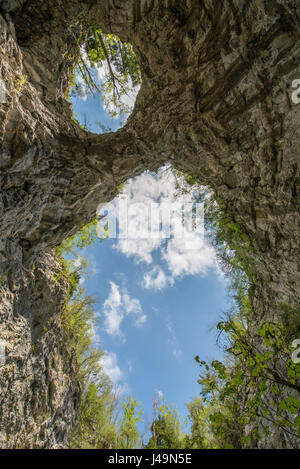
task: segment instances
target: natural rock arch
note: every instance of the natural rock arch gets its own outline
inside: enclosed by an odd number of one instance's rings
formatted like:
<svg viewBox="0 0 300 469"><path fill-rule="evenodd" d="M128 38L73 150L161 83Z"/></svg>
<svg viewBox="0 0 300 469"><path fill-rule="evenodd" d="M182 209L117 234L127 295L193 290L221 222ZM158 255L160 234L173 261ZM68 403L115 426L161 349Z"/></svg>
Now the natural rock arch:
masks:
<svg viewBox="0 0 300 469"><path fill-rule="evenodd" d="M1 273L8 280L1 286L3 323L10 332L5 335L12 341L21 338L22 323L28 333L33 331L32 319L39 312L41 297L46 305L44 314L58 314L62 304L63 288L52 292L45 271L55 268L55 262L48 253L40 262L35 260L76 230L80 222L92 219L99 202L113 199L121 182L147 169L155 169L170 161L177 168L198 177L202 183L210 185L218 196L224 199L234 218L253 243L252 261L256 277L251 296L258 324L262 317L276 319L278 303L299 304L299 170L298 145L300 134L300 106L291 101L292 81L300 77L300 0L249 1L245 0L121 0L92 1L60 0L39 2L35 0L5 0L0 7L0 32L1 76L5 91L0 104L1 172L1 240L0 251ZM77 42L69 28L72 23L76 35L77 18L96 23L104 30L132 43L140 63L143 82L133 113L124 128L113 134L95 135L81 129L73 122L71 109L65 97ZM54 402L50 418L41 437L39 424L32 424L32 438L25 444L49 447L62 444L68 427L75 415L78 390L76 383L64 384L60 390L50 388L54 364L48 364L48 377L45 384L45 396ZM63 356L63 346L53 337L40 340L41 351L31 373L33 382L48 351L58 346L59 356ZM27 354L21 357L17 376L10 383L22 382ZM21 406L13 423L16 434L27 427L22 424ZM3 406L2 421L10 422L8 397ZM38 275L30 270L33 262L39 262ZM25 400L26 384L22 384L20 403ZM62 382L69 372L61 365ZM69 413L62 411L68 395ZM30 333L24 351L30 344ZM12 331L17 323L20 330ZM15 439L8 446L17 444Z"/></svg>

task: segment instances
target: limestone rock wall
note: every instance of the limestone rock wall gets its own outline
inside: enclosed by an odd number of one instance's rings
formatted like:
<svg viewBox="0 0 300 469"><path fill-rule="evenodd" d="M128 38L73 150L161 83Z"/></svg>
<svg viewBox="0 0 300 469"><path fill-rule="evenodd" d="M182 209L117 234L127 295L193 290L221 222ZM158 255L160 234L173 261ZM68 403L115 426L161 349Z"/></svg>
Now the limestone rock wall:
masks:
<svg viewBox="0 0 300 469"><path fill-rule="evenodd" d="M30 270L24 269L20 260L20 250L14 250L14 269L2 275L0 286L0 339L3 353L0 369L0 448L55 448L64 447L68 433L76 419L80 396L80 387L75 374L75 363L65 346L60 320L60 313L64 304L67 285L63 280L55 283L53 279L57 276L61 268L59 263L50 253L37 261Z"/></svg>

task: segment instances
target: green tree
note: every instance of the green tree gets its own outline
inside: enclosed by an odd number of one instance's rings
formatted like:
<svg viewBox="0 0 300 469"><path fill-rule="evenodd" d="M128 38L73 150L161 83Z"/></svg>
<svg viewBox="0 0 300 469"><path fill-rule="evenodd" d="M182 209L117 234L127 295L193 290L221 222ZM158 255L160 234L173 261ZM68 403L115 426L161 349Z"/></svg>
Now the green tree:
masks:
<svg viewBox="0 0 300 469"><path fill-rule="evenodd" d="M138 423L142 421L142 411L138 410L140 405L138 401L130 396L128 396L122 404L123 412L123 416L120 425L119 429L118 442L118 448L126 449L130 449L137 448L139 444L140 438L139 432L137 427Z"/></svg>
<svg viewBox="0 0 300 469"><path fill-rule="evenodd" d="M231 295L234 301L231 309L218 324L219 342L223 339L222 345L225 353L223 363L215 360L208 364L195 357L201 368L201 372L199 381L203 403L200 414L203 424L203 416L209 417L204 419L204 425L213 435L213 446L220 448L254 446L264 436L268 436L272 428L278 427L290 441L291 447L300 435L299 427L300 423L298 416L300 404L299 398L300 386L300 367L291 360L292 351L291 346L292 339L297 337L299 329L299 311L289 305L282 305L282 322L261 322L256 333L248 328L253 322L253 311L250 299L251 287L256 281L251 262L252 243L235 222L222 201L210 197L206 202L206 227L209 231L211 240L229 280ZM201 428L193 420L194 428L198 428L198 434L203 435Z"/></svg>
<svg viewBox="0 0 300 469"><path fill-rule="evenodd" d="M133 88L137 87L141 82L141 76L140 69L133 50L132 46L128 43L122 41L116 36L112 34L104 34L101 29L89 24L86 24L85 17L78 17L73 20L69 27L71 33L78 38L78 29L82 31L77 40L78 46L76 53L68 59L74 63L74 67L70 86L67 93L71 96L84 96L89 94L100 93L107 109L113 116L130 113L130 108L124 98L130 94ZM103 72L100 84L97 76L97 71L100 67ZM79 81L76 77L80 77Z"/></svg>
<svg viewBox="0 0 300 469"><path fill-rule="evenodd" d="M213 435L210 428L210 423L209 418L210 408L208 404L203 402L201 398L197 397L187 404L188 414L188 420L190 424L190 433L186 436L185 443L185 448L198 449L207 449L216 448L217 444Z"/></svg>
<svg viewBox="0 0 300 469"><path fill-rule="evenodd" d="M118 428L116 421L115 421L118 403L112 390L112 386L108 379L105 375L100 375L101 379L96 382L92 381L87 385L82 397L79 417L71 438L70 443L70 448L95 449L112 449L117 448Z"/></svg>
<svg viewBox="0 0 300 469"><path fill-rule="evenodd" d="M176 408L167 404L164 401L157 407L158 413L157 417L154 411L154 418L150 428L151 432L151 436L146 447L148 449L175 449L183 447L183 435L181 434L180 419Z"/></svg>
<svg viewBox="0 0 300 469"><path fill-rule="evenodd" d="M81 250L86 247L94 243L99 239L100 242L109 237L109 227L108 222L105 222L105 217L101 217L93 220L85 225L83 223L79 230L73 235L67 238L63 241L61 245L56 248L56 253L65 258L66 256L71 255L76 255L77 251Z"/></svg>

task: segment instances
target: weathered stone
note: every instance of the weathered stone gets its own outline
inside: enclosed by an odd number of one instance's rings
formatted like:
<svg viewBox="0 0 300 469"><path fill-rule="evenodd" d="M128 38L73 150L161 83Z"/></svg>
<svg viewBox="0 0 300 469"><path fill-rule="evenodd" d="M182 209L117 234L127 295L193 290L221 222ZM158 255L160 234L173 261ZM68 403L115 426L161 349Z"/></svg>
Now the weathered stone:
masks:
<svg viewBox="0 0 300 469"><path fill-rule="evenodd" d="M211 186L217 195L225 200L235 220L249 237L253 245L251 260L256 279L250 294L256 316L253 334L262 320L278 320L278 305L283 302L296 306L300 305L299 240L299 162L300 106L292 103L292 81L300 78L300 0L223 0L185 0L97 1L61 0L43 1L1 2L0 39L1 74L6 92L5 103L0 103L1 174L0 212L1 222L1 276L9 272L8 280L1 284L4 319L1 331L16 357L19 376L34 375L28 353L30 346L30 318L37 314L31 306L34 297L47 295L57 317L62 303L50 300L50 283L33 283L28 273L37 258L49 259L45 253L75 231L81 222L86 222L94 217L97 205L114 197L119 184L147 169L154 170L169 161L178 169L194 175L201 183ZM80 15L98 24L105 32L114 33L133 44L142 70L143 82L134 110L125 127L114 134L94 135L79 128L73 121L65 95L73 63L67 59L76 49L76 35L71 35L70 24ZM10 421L9 406L18 400L18 410L12 424L15 440L1 445L59 445L66 428L59 433L48 424L48 443L39 436L38 426L33 423L28 442L21 431L32 424L31 406L22 423L21 413L26 406L25 392L26 384L19 385L20 378L16 378L16 391L5 395L2 408L1 430ZM51 395L72 399L72 394L49 378L46 385L39 379L41 389L51 386ZM286 446L280 435L273 434L261 442L263 447ZM58 403L57 411L63 421L71 422L73 414ZM19 92L16 84L25 74L27 79ZM53 346L58 347L60 333L58 328ZM39 329L46 348L51 344ZM43 352L39 352L37 363L43 363ZM41 377L44 365L35 371ZM27 331L20 337L22 326Z"/></svg>

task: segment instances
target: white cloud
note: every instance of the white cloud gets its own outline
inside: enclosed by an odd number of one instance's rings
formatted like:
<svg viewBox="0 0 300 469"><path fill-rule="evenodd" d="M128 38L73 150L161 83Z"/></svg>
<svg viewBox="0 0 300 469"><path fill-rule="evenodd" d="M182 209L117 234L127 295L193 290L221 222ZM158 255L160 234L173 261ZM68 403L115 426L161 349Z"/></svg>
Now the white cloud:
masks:
<svg viewBox="0 0 300 469"><path fill-rule="evenodd" d="M98 267L99 267L99 263L95 256L90 254L85 247L85 249L81 251L83 255L77 255L71 262L71 269L73 272L77 270L80 274L80 278L79 282L80 286L84 285L90 277L95 275L99 272Z"/></svg>
<svg viewBox="0 0 300 469"><path fill-rule="evenodd" d="M116 397L122 394L127 394L131 393L130 389L128 385L125 381L127 374L132 371L132 367L130 363L128 364L128 368L126 372L122 370L118 364L118 359L116 353L112 352L104 351L104 355L100 358L100 364L102 367L104 373L109 377L112 382L114 386L114 393Z"/></svg>
<svg viewBox="0 0 300 469"><path fill-rule="evenodd" d="M137 327L140 327L144 325L147 319L147 318L146 314L143 314L141 315L136 319L135 324Z"/></svg>
<svg viewBox="0 0 300 469"><path fill-rule="evenodd" d="M121 193L111 204L109 209L112 230L115 234L115 227L119 226L122 236L116 238L114 248L126 256L133 258L136 263L143 263L150 266L144 273L141 283L145 289L161 290L174 285L177 278L189 275L198 275L207 276L210 269L214 269L222 281L214 249L204 237L203 206L197 204L197 214L195 218L191 209L195 200L195 196L200 192L209 194L206 188L192 187L187 184L184 178L175 172L167 165L159 170L158 174L147 172L128 181ZM182 221L183 217L186 223L184 233ZM161 262L154 261L159 255ZM196 224L196 229L190 229ZM120 227L123 222L123 231ZM99 206L101 212L103 206ZM152 230L154 225L156 230Z"/></svg>
<svg viewBox="0 0 300 469"><path fill-rule="evenodd" d="M103 310L105 318L104 321L104 326L107 333L114 336L119 336L124 338L123 334L121 330L121 325L124 319L125 315L135 315L134 325L138 327L142 326L145 322L147 318L143 313L141 304L139 300L135 298L131 298L125 288L121 290L115 282L110 282L111 290L107 299L104 303Z"/></svg>
<svg viewBox="0 0 300 469"><path fill-rule="evenodd" d="M105 328L107 333L111 335L122 335L120 328L123 318L124 314L121 305L121 295L119 291L118 287L114 282L110 282L111 290L109 296L105 302L103 309L105 317Z"/></svg>
<svg viewBox="0 0 300 469"><path fill-rule="evenodd" d="M150 289L161 290L165 288L169 285L174 285L174 280L175 279L170 276L166 275L166 274L160 267L156 266L154 266L152 270L148 272L144 275L144 280L143 285L146 289Z"/></svg>
<svg viewBox="0 0 300 469"><path fill-rule="evenodd" d="M147 318L146 314L143 314L141 304L139 300L134 298L130 298L130 297L126 291L123 293L123 297L124 309L127 315L132 314L136 315L135 323L134 321L135 326L140 327L146 322Z"/></svg>
<svg viewBox="0 0 300 469"><path fill-rule="evenodd" d="M155 388L154 392L155 394L159 400L163 400L164 398L164 394L162 390L156 390Z"/></svg>
<svg viewBox="0 0 300 469"><path fill-rule="evenodd" d="M124 308L127 314L138 314L142 312L142 310L140 302L138 299L130 298L130 297L126 291L123 295Z"/></svg>
<svg viewBox="0 0 300 469"><path fill-rule="evenodd" d="M107 62L105 61L97 66L97 73L99 82L103 81L103 80L108 73L109 73L109 68Z"/></svg>
<svg viewBox="0 0 300 469"><path fill-rule="evenodd" d="M174 174L169 167L163 167L157 175L153 173L147 172L129 181L125 186L119 199L126 199L127 209L128 214L127 219L129 237L125 239L118 239L115 248L127 256L135 256L137 260L142 261L147 263L151 263L152 259L151 253L156 249L161 248L169 237L169 230L176 230L181 223L181 216L175 215L169 213L171 207L175 207L176 203L180 210L182 205L192 202L195 191L189 191L188 193L178 194L178 181ZM150 227L151 222L156 224L157 228L161 222L160 231L154 231L154 227ZM181 177L180 182L184 185L184 181ZM122 211L124 211L123 204ZM156 211L156 218L154 214Z"/></svg>
<svg viewBox="0 0 300 469"><path fill-rule="evenodd" d="M175 358L179 358L182 354L182 351L181 350L177 348L173 348L172 350L172 354Z"/></svg>
<svg viewBox="0 0 300 469"><path fill-rule="evenodd" d="M154 250L160 246L160 242L157 240L153 240L145 238L146 239L140 239L119 239L114 246L118 251L123 253L127 257L133 256L136 263L144 262L148 264L152 263L152 254L151 254Z"/></svg>
<svg viewBox="0 0 300 469"><path fill-rule="evenodd" d="M84 258L82 256L78 255L73 259L72 259L70 264L70 268L72 272L77 271L79 271L83 266L84 268Z"/></svg>
<svg viewBox="0 0 300 469"><path fill-rule="evenodd" d="M179 235L182 231L181 207L191 207L198 189L189 187L183 178L175 174L169 166L165 166L156 174L147 172L129 181L125 186L120 197L127 200L127 226L129 235L127 239L117 239L114 248L128 257L133 257L136 263L144 263L153 266L150 270L145 272L142 284L147 289L161 290L169 286L174 285L176 278L186 275L207 275L209 268L217 268L215 251L204 238L203 226L198 221L199 225L196 230L190 230L181 237ZM156 209L156 226L160 228L160 233L155 235L148 226L153 222L153 214ZM153 254L156 249L160 256L166 265L153 265ZM192 223L191 211L186 211L185 216L188 223ZM170 207L174 208L175 212L170 212ZM177 236L169 236L173 233Z"/></svg>
<svg viewBox="0 0 300 469"><path fill-rule="evenodd" d="M161 290L169 286L174 285L176 278L188 275L207 275L210 268L217 268L216 256L214 250L205 239L201 219L197 217L198 225L196 230L190 230L181 237L177 234L182 233L182 207L191 207L198 190L187 185L184 178L175 174L169 166L165 166L156 174L147 172L129 181L125 186L119 198L126 199L127 207L127 226L129 235L127 239L117 239L114 248L128 257L133 257L135 262L148 264L151 268L144 274L142 285L148 289ZM160 227L160 231L156 236L148 226L153 222L153 214L156 209L156 226ZM158 253L163 263L158 266L154 264L153 256L154 250ZM186 211L185 218L188 224L192 223L191 211ZM170 212L170 207L174 208L175 212ZM170 236L173 232L177 236Z"/></svg>
<svg viewBox="0 0 300 469"><path fill-rule="evenodd" d="M216 258L214 249L203 241L196 233L188 242L188 247L183 240L174 238L169 241L167 247L162 252L162 257L166 262L173 278L185 275L194 275L199 274L206 275L209 268L216 266Z"/></svg>

